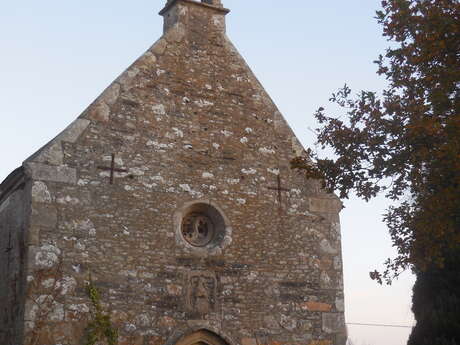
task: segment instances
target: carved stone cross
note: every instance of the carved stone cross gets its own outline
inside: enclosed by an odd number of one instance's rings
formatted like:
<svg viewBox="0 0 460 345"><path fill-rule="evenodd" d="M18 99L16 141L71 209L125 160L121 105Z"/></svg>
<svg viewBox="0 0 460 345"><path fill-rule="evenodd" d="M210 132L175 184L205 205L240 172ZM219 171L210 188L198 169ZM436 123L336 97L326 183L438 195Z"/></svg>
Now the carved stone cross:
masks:
<svg viewBox="0 0 460 345"><path fill-rule="evenodd" d="M6 249L5 250L6 253L9 253L13 248L11 244L11 232L9 232L8 235L8 245Z"/></svg>
<svg viewBox="0 0 460 345"><path fill-rule="evenodd" d="M5 249L5 253L7 253L7 268L8 266L7 272L9 269L9 267L12 260L11 259L11 252L13 248L11 241L11 231L9 231L8 234L8 243L6 248Z"/></svg>
<svg viewBox="0 0 460 345"><path fill-rule="evenodd" d="M115 168L115 154L111 154L111 163L110 167L100 166L96 167L99 169L105 171L110 171L110 184L114 184L114 176L116 172L124 173L128 172L128 170L119 168Z"/></svg>
<svg viewBox="0 0 460 345"><path fill-rule="evenodd" d="M289 192L292 190L281 186L281 178L279 174L277 176L277 187L271 186L266 187L270 190L276 190L278 193L278 198L279 204L281 207L282 199L282 192Z"/></svg>

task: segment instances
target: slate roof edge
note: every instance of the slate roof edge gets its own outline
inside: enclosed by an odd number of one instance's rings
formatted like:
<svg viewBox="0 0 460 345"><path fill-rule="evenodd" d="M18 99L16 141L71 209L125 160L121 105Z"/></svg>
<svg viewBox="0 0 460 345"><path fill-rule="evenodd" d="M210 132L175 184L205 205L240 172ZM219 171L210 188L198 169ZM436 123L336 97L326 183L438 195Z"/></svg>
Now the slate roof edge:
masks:
<svg viewBox="0 0 460 345"><path fill-rule="evenodd" d="M25 170L23 166L22 166L20 167L19 167L13 171L1 182L0 187L0 204L13 192L16 190L19 185L23 182L26 175Z"/></svg>

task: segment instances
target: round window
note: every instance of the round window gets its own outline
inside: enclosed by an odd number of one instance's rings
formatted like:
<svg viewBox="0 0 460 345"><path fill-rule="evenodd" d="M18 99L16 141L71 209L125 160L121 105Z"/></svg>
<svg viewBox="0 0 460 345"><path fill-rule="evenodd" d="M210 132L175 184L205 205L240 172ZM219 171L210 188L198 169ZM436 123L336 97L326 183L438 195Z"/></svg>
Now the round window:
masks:
<svg viewBox="0 0 460 345"><path fill-rule="evenodd" d="M198 247L203 247L213 241L215 234L215 227L212 221L209 217L204 214L195 212L189 214L184 217L182 224L182 234L185 240L192 245Z"/></svg>
<svg viewBox="0 0 460 345"><path fill-rule="evenodd" d="M176 211L174 218L175 227L178 240L187 247L198 252L217 253L231 242L231 232L232 230L223 214L217 206L209 201L205 202L199 201L193 201L187 203L180 209Z"/></svg>

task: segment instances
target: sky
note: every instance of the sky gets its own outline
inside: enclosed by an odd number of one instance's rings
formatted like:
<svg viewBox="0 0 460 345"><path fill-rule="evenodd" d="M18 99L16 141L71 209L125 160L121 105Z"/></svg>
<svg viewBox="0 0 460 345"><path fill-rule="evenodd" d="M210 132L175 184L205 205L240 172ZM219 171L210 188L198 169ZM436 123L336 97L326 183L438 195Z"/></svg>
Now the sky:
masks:
<svg viewBox="0 0 460 345"><path fill-rule="evenodd" d="M34 152L51 139L75 119L109 84L162 35L162 18L157 14L166 0L102 0L94 1L20 0L0 2L0 181ZM380 1L376 0L283 1L269 0L223 0L225 6L233 10L227 17L227 33L271 96L303 144L315 148L313 129L317 127L313 114L318 107L327 106L330 94L346 83L356 92L362 89L380 91L386 83L375 74L376 67L372 62L390 45L381 35L381 29L374 17ZM382 222L382 215L389 203L381 197L368 203L352 198L344 201L346 209L341 213L346 303L346 319L348 323L371 323L401 325L414 325L411 310L411 289L415 278L407 272L390 287L378 285L369 279L369 271L381 268L385 259L395 254L387 230ZM397 328L348 325L349 336L354 345L401 345L406 343L411 328Z"/></svg>

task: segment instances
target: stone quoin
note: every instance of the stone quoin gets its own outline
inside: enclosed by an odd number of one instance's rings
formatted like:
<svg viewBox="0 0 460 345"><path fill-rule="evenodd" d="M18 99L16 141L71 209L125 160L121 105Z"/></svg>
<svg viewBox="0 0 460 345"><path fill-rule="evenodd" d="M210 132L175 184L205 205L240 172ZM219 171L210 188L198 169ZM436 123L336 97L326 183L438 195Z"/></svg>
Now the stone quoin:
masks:
<svg viewBox="0 0 460 345"><path fill-rule="evenodd" d="M99 293L102 309L110 317L112 329L118 329L118 345L190 345L194 344L259 345L263 344L344 345L346 340L339 214L342 206L337 197L324 191L318 181L309 180L290 168L290 160L306 152L270 98L226 35L225 17L229 12L219 0L169 0L160 14L164 17L164 35L124 72L63 132L27 160L0 184L0 345L85 345L94 308L86 290L89 280Z"/></svg>

